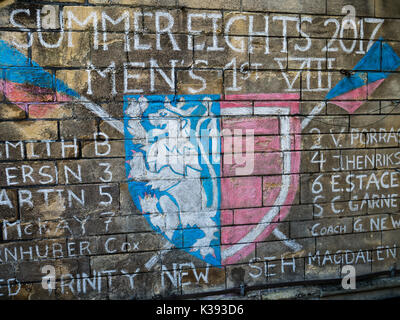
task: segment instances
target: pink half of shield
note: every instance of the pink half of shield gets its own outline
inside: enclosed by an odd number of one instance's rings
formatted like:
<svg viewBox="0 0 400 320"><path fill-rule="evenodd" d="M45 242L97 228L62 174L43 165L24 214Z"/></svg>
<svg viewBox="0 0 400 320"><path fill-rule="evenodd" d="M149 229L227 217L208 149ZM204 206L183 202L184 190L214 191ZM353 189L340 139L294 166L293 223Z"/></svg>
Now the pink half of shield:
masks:
<svg viewBox="0 0 400 320"><path fill-rule="evenodd" d="M222 161L221 194L221 248L222 264L231 264L239 261L254 252L257 242L266 240L279 224L288 214L295 198L299 182L300 152L300 140L294 138L295 134L300 133L300 122L297 116L299 109L299 96L295 94L254 94L250 95L237 95L227 96L221 104L221 129L224 133L228 128L233 133L235 129L242 129L243 137L234 137L230 140L233 146L225 145L224 136L221 140ZM236 169L245 166L244 162L238 163L234 157L226 157L228 153L234 153L234 143L242 143L242 155L246 153L246 142L245 135L246 129L254 129L254 152L252 157L253 167L253 171L238 174Z"/></svg>

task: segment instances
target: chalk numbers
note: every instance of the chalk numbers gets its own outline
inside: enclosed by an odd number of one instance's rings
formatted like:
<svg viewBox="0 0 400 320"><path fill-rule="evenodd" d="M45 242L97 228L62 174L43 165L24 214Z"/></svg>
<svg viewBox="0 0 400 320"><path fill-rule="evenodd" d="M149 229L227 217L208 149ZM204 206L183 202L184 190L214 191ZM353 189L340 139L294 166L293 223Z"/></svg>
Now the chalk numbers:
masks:
<svg viewBox="0 0 400 320"><path fill-rule="evenodd" d="M323 185L321 182L321 178L323 177L323 173L317 176L317 177L313 182L311 188L311 189L313 196L314 214L315 217L321 217L323 214L324 208L316 202L323 200L325 198L322 194L323 190L324 190Z"/></svg>
<svg viewBox="0 0 400 320"><path fill-rule="evenodd" d="M324 27L333 26L334 30L326 46L321 50L324 52L338 52L340 47L345 53L349 54L355 52L357 54L365 54L371 47L375 41L376 36L384 21L384 19L370 18L360 18L357 22L355 17L352 13L343 18L341 22L337 18L332 18L325 20ZM373 29L369 35L366 34L366 30L370 29L371 25ZM368 40L368 44L366 48L363 47L366 40ZM358 43L358 49L357 46L357 41Z"/></svg>

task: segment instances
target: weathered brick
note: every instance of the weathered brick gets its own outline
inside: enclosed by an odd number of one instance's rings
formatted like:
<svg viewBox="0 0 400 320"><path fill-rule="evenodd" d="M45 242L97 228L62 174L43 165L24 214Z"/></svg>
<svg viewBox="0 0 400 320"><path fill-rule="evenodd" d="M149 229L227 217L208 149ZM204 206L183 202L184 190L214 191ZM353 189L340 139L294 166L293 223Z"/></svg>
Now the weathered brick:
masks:
<svg viewBox="0 0 400 320"><path fill-rule="evenodd" d="M129 191L129 185L125 183L121 183L120 186L120 203L121 215L131 215L140 214L139 210L136 207L133 201Z"/></svg>
<svg viewBox="0 0 400 320"><path fill-rule="evenodd" d="M133 19L135 12L139 12L139 9L116 6L111 7L109 6L64 6L64 24L72 30L94 31L98 25L98 30L104 31L102 24L104 15L106 15L114 21L119 19L126 12L126 19L115 25L106 20L106 31L118 31L122 32L125 31L125 25L124 21L129 18ZM75 18L82 23L89 19L87 24L82 26L74 20ZM96 34L92 34L94 40L97 36L100 41L100 33ZM93 23L94 20L97 23Z"/></svg>
<svg viewBox="0 0 400 320"><path fill-rule="evenodd" d="M74 143L74 140L68 140L63 142L30 142L26 143L26 155L27 159L35 160L44 159L50 159L73 158L78 158L79 154L80 147L79 142Z"/></svg>
<svg viewBox="0 0 400 320"><path fill-rule="evenodd" d="M364 101L360 108L355 111L354 110L354 114L378 114L380 111L379 101ZM327 106L327 114L330 115L335 115L340 114L345 115L349 113L344 109L333 103L328 103Z"/></svg>
<svg viewBox="0 0 400 320"><path fill-rule="evenodd" d="M399 41L399 36L395 32L399 26L399 19L389 19L391 18L382 19L376 18L376 20L369 23L365 23L365 31L364 29L365 38L370 39L369 46L378 39L383 38L386 42L391 40L395 41ZM373 33L375 33L375 37L372 37Z"/></svg>
<svg viewBox="0 0 400 320"><path fill-rule="evenodd" d="M177 94L191 94L196 93L200 94L204 93L211 94L222 94L223 90L223 86L222 71L218 70L195 69L192 71L185 71L187 70L177 72Z"/></svg>
<svg viewBox="0 0 400 320"><path fill-rule="evenodd" d="M295 136L301 141L301 150L311 150L330 149L336 149L340 150L347 149L352 149L356 148L357 152L361 152L360 148L365 148L365 141L361 140L353 140L350 134L346 133L336 134L338 133L323 134L319 134L318 128L312 129L309 131L313 134L303 134L299 136Z"/></svg>
<svg viewBox="0 0 400 320"><path fill-rule="evenodd" d="M375 272L390 271L396 268L399 262L398 251L398 247L391 245L387 245L385 246L377 247L376 250L372 251L372 267L371 272Z"/></svg>
<svg viewBox="0 0 400 320"><path fill-rule="evenodd" d="M161 254L159 260L162 265L164 270L173 270L177 268L181 264L188 264L192 263L196 269L199 268L203 269L207 267L208 264L204 261L198 259L191 255L185 251L174 248L173 249L160 251Z"/></svg>
<svg viewBox="0 0 400 320"><path fill-rule="evenodd" d="M25 154L24 145L22 141L14 142L16 143L7 141L3 143L0 143L0 159L3 160L22 160L26 158Z"/></svg>
<svg viewBox="0 0 400 320"><path fill-rule="evenodd" d="M154 272L150 272L146 273L143 272L139 273L133 273L114 276L111 277L111 285L108 289L109 300L121 300L144 299L152 299L155 295L154 293L160 285L159 283L160 273ZM168 289L163 288L162 292L167 296Z"/></svg>
<svg viewBox="0 0 400 320"><path fill-rule="evenodd" d="M103 38L98 48L90 47L90 63L97 68L106 68L110 66L113 62L121 66L128 61L128 50L133 50L130 43L132 40L131 35L120 32L118 33L115 32L111 33L107 33L106 39ZM87 63L81 65L86 66L89 64Z"/></svg>
<svg viewBox="0 0 400 320"><path fill-rule="evenodd" d="M288 91L293 92L300 91L300 81L299 72L291 71L280 72L257 70L252 70L245 75L247 77L237 76L242 74L239 70L237 73L236 84L234 81L234 74L232 70L226 70L224 73L224 80L225 94L242 94L250 92L253 93L274 93L284 91Z"/></svg>
<svg viewBox="0 0 400 320"><path fill-rule="evenodd" d="M143 31L151 33L155 33L160 32L163 30L170 30L171 33L185 33L187 25L186 22L186 11L174 9L168 10L158 10L154 8L143 9ZM217 17L219 24L222 24L222 14L217 13L217 15L220 15L219 20ZM141 31L140 29L135 31ZM167 36L165 33L163 36ZM158 21L158 26L156 25Z"/></svg>
<svg viewBox="0 0 400 320"><path fill-rule="evenodd" d="M397 192L398 188L399 173L397 171L389 170L380 170L378 171L373 171L367 172L359 171L355 173L354 178L355 178L351 184L350 190L353 198L356 196L359 197L355 199L375 199L377 194L392 194Z"/></svg>
<svg viewBox="0 0 400 320"><path fill-rule="evenodd" d="M194 60L198 60L203 59L208 61L208 65L203 64L201 67L208 68L209 66L213 66L213 68L221 68L230 69L233 68L228 66L234 58L236 63L239 66L249 62L249 58L246 43L244 37L239 37L229 38L231 46L235 48L234 50L230 49L226 43L226 36L225 39L221 36L216 37L210 36L194 36L193 40L194 50ZM202 49L195 49L198 47Z"/></svg>
<svg viewBox="0 0 400 320"><path fill-rule="evenodd" d="M365 55L368 45L369 41L365 40L358 40L356 37L353 41L354 35L345 37L343 38L349 38L353 40L341 39L336 42L334 46L338 49L337 51L329 50L326 52L327 58L332 60L330 69L337 70L352 70L363 57ZM345 50L350 51L348 54Z"/></svg>
<svg viewBox="0 0 400 320"><path fill-rule="evenodd" d="M301 26L301 31L313 38L318 38L331 39L337 29L338 23L337 25L336 20L340 25L339 21L340 21L342 17L332 16L319 16L321 15L315 16L309 15L305 14L307 15L302 15Z"/></svg>
<svg viewBox="0 0 400 320"><path fill-rule="evenodd" d="M86 215L90 213L95 214L98 212L105 212L114 210L118 210L119 206L118 197L119 199L117 184L94 184L92 185L77 185L65 187L60 186L54 187L35 188L35 189L26 188L21 192L20 199L20 208L21 216L24 221L30 221L38 217L48 219L64 218L76 216L77 210L80 214L80 219L84 220Z"/></svg>
<svg viewBox="0 0 400 320"><path fill-rule="evenodd" d="M3 141L30 140L53 140L57 139L58 134L57 123L54 121L21 121L15 122L9 121L11 122L4 122L0 123L0 131L1 137Z"/></svg>
<svg viewBox="0 0 400 320"><path fill-rule="evenodd" d="M316 203L313 205L314 215L314 219L324 219L328 217L332 218L335 217L342 217L349 216L366 215L368 207L366 201L358 200L353 198L348 201L344 201L340 199L334 202L320 203Z"/></svg>
<svg viewBox="0 0 400 320"><path fill-rule="evenodd" d="M354 220L354 232L370 232L393 229L392 225L391 220L387 214L381 214L379 215L371 215L360 217L355 217ZM397 222L397 219L393 219L396 220Z"/></svg>
<svg viewBox="0 0 400 320"><path fill-rule="evenodd" d="M92 221L93 223L88 224L87 229L87 233L90 235L94 235L99 234L99 235L119 233L140 233L154 231L147 222L144 217L140 216L130 215L132 216L124 216L112 215L113 212L102 212L96 221L94 218Z"/></svg>
<svg viewBox="0 0 400 320"><path fill-rule="evenodd" d="M318 203L331 202L334 197L336 201L350 200L350 189L348 185L345 181L346 178L344 174L334 173L323 173L325 174L306 175L302 175L300 183L302 187L300 191L301 193L301 203Z"/></svg>
<svg viewBox="0 0 400 320"><path fill-rule="evenodd" d="M267 282L267 277L264 272L264 261L260 261L256 260L248 264L237 265L227 266L226 269L226 284L227 288L240 288L240 286L244 284L248 286L262 285Z"/></svg>
<svg viewBox="0 0 400 320"><path fill-rule="evenodd" d="M342 79L342 75L338 72L330 71L301 71L301 96L303 100L323 100L333 87L337 83ZM366 95L357 100L367 99Z"/></svg>
<svg viewBox="0 0 400 320"><path fill-rule="evenodd" d="M305 268L305 280L320 279L318 280L327 279L333 279L340 278L341 276L341 272L340 274L341 269L340 265L333 264L325 265L321 265L323 266L312 264L308 264L306 261ZM334 259L331 256L330 259Z"/></svg>
<svg viewBox="0 0 400 320"><path fill-rule="evenodd" d="M148 232L150 233L142 233L128 234L127 237L127 242L131 243L132 245L132 249L134 248L134 244L138 244L138 250L141 251L154 251L161 250L162 248L165 244L165 240L162 235L152 233Z"/></svg>
<svg viewBox="0 0 400 320"><path fill-rule="evenodd" d="M17 293L17 294L7 298L9 299L16 300L41 300L39 299L48 300L57 300L55 289L50 293L49 291L44 289L41 283L20 283L16 284L14 281L13 286L14 284L12 294Z"/></svg>
<svg viewBox="0 0 400 320"><path fill-rule="evenodd" d="M37 221L29 222L25 222L18 220L13 223L7 220L3 220L4 226L3 232L3 236L4 240L14 241L19 240L25 240L42 239L43 237L50 238L54 239L62 237L72 236L74 229L72 224L63 223L58 220L50 221L52 220L42 221L38 217Z"/></svg>
<svg viewBox="0 0 400 320"><path fill-rule="evenodd" d="M326 45L326 39L299 38L291 38L287 40L288 64L288 68L295 70L305 70L309 69L320 70L325 70L328 68L328 64L326 54L323 49ZM304 85L303 88L307 88Z"/></svg>
<svg viewBox="0 0 400 320"><path fill-rule="evenodd" d="M374 1L370 0L365 1L359 0L355 0L357 1L352 1L351 5L355 8L357 17L358 16L374 16ZM343 14L342 9L344 6L349 4L349 3L343 0L329 0L331 1L327 1L327 13L330 15L341 15Z"/></svg>
<svg viewBox="0 0 400 320"><path fill-rule="evenodd" d="M88 274L90 273L88 263L88 259L82 258L77 259L68 259L58 260L51 265L55 267L56 273L56 278L59 279L64 274L74 274L84 272ZM49 264L49 260L45 262L23 262L19 263L18 268L17 275L17 279L22 282L33 281L41 281L43 276L41 270L44 265Z"/></svg>
<svg viewBox="0 0 400 320"><path fill-rule="evenodd" d="M56 77L67 85L71 89L90 99L91 101L102 102L115 99L121 101L122 100L123 87L118 86L123 83L123 72L116 72L115 78L116 76L115 86L111 76L111 72L105 73L105 77L103 77L95 70L90 71L90 88L89 85L88 71L84 70L61 69L56 71ZM105 72L106 68L101 68L97 69L101 72ZM63 97L58 97L59 101L63 101ZM59 92L62 88L58 88ZM116 92L116 94L112 93Z"/></svg>
<svg viewBox="0 0 400 320"><path fill-rule="evenodd" d="M349 122L349 118L344 116L314 116L310 121L308 125L302 133L316 133L320 134L321 133L330 134L346 132L348 131Z"/></svg>
<svg viewBox="0 0 400 320"><path fill-rule="evenodd" d="M92 138L94 133L97 131L95 119L91 121L87 120L65 120L60 122L60 135L62 139L74 139L72 138L81 139L87 139Z"/></svg>
<svg viewBox="0 0 400 320"><path fill-rule="evenodd" d="M26 55L28 54L28 50L29 49L25 48L18 47L18 45L23 45L27 43L27 39L26 34L25 32L18 32L0 31L0 38L7 43L7 45L13 48ZM15 65L12 59L2 59L0 66L8 67L13 66ZM2 21L1 12L0 14L0 21ZM3 22L1 25L4 26Z"/></svg>
<svg viewBox="0 0 400 320"><path fill-rule="evenodd" d="M108 299L107 288L108 283L110 283L110 279L111 277L108 272L104 273L99 272L92 276L84 273L75 275L70 274L66 274L56 285L56 289L55 291L57 299L70 300L104 300Z"/></svg>
<svg viewBox="0 0 400 320"><path fill-rule="evenodd" d="M286 70L288 67L288 53L284 51L284 47L287 46L285 38L279 38L253 37L251 43L248 37L248 45L252 45L252 49L249 50L250 56L250 62L249 69L253 70L256 69L269 69Z"/></svg>
<svg viewBox="0 0 400 320"><path fill-rule="evenodd" d="M299 1L281 2L272 1L274 2L268 2L260 0L253 1L249 0L243 0L243 10L260 11L285 12L310 13L315 13L324 14L326 11L325 2L320 0L318 1L303 0Z"/></svg>
<svg viewBox="0 0 400 320"><path fill-rule="evenodd" d="M86 158L99 157L103 157L107 152L109 156L118 157L124 157L125 155L124 141L117 140L113 140L108 142L109 144L109 148L107 144L103 144L103 141L94 142L90 142L90 141L82 143L82 157ZM95 153L97 149L97 154Z"/></svg>
<svg viewBox="0 0 400 320"><path fill-rule="evenodd" d="M61 263L64 258L66 259L69 258L70 252L66 244L66 239L53 239L51 240L40 240L33 243L31 242L22 241L11 243L3 244L1 245L2 257L3 262L18 263L26 265L29 265L30 262L39 261L46 261L48 262L52 259L60 259Z"/></svg>
<svg viewBox="0 0 400 320"><path fill-rule="evenodd" d="M217 291L225 289L225 269L207 266L206 268L201 268L191 269L191 266L181 268L180 279L182 291L182 294L194 294L202 292L206 290L210 292Z"/></svg>
<svg viewBox="0 0 400 320"><path fill-rule="evenodd" d="M375 0L375 15L378 17L382 17L386 18L390 17L397 18L400 16L400 10L397 5L397 3L393 0L389 0L385 1L381 0Z"/></svg>
<svg viewBox="0 0 400 320"><path fill-rule="evenodd" d="M331 252L337 250L353 250L351 251L360 250L367 250L374 247L381 245L381 241L380 232L370 232L368 233L350 234L330 236L316 239L316 249L322 252L326 250L330 250Z"/></svg>
<svg viewBox="0 0 400 320"><path fill-rule="evenodd" d="M399 95L395 88L398 86L400 80L398 79L400 78L395 75L397 74L391 74L387 79L384 84L379 87L371 94L369 98L373 100L388 99L394 100L398 100L399 99Z"/></svg>
<svg viewBox="0 0 400 320"><path fill-rule="evenodd" d="M303 281L304 279L305 268L304 263L304 258L292 258L288 259L272 260L272 256L267 263L268 274L267 272L268 278L268 283L277 283L297 281Z"/></svg>
<svg viewBox="0 0 400 320"><path fill-rule="evenodd" d="M233 226L223 227L221 229L222 244L246 243L247 241L243 240L243 236L245 235L257 226L264 224L251 224L252 221L249 218L248 224L244 225L237 225ZM288 224L282 223L271 223L269 224L265 224L264 229L268 226L273 229L278 228L283 233L287 234L288 228Z"/></svg>
<svg viewBox="0 0 400 320"><path fill-rule="evenodd" d="M174 60L177 67L190 67L193 63L193 52L192 48L188 48L188 36L183 34L171 34L170 36L166 34L154 35L156 34L140 34L140 42L149 46L149 50L140 50L134 48L128 52L128 58L130 63L146 63L151 59L157 62L158 66L163 68L166 67L171 67L171 61ZM206 58L204 52L200 54L202 58ZM195 52L194 56L197 57L197 53Z"/></svg>
<svg viewBox="0 0 400 320"><path fill-rule="evenodd" d="M32 59L41 66L56 67L86 67L86 66L90 60L90 34L81 32L71 32L72 44L68 43L67 33L53 32L44 32L40 34L43 40L39 40L39 36L38 33L33 33L35 41L32 46ZM58 47L52 48L45 47L44 44Z"/></svg>
<svg viewBox="0 0 400 320"><path fill-rule="evenodd" d="M323 221L299 222L292 222L290 225L290 238L315 237L319 237L340 234L352 233L352 218L343 218L341 219L324 219Z"/></svg>
<svg viewBox="0 0 400 320"><path fill-rule="evenodd" d="M42 104L38 103L30 103L27 108L29 119L67 119L72 117L73 113L73 109L67 104L60 104L46 103Z"/></svg>
<svg viewBox="0 0 400 320"><path fill-rule="evenodd" d="M300 170L303 172L313 173L316 172L325 172L336 171L340 166L340 151L314 150L316 151L308 151L302 152L302 164Z"/></svg>
<svg viewBox="0 0 400 320"><path fill-rule="evenodd" d="M370 199L371 200L363 201L368 203L364 206L367 206L368 214L397 213L398 211L399 196L397 192L393 193L389 192L378 195L372 195ZM395 227L396 223L392 222L387 225ZM394 214L392 217L396 220L398 219Z"/></svg>
<svg viewBox="0 0 400 320"><path fill-rule="evenodd" d="M254 207L261 206L262 202L261 191L261 177L243 177L239 178L235 177L236 178L225 178L221 179L222 188L226 188L226 190L230 190L226 194L222 196L221 203L221 208L233 208L250 207ZM247 193L247 197L242 196Z"/></svg>
<svg viewBox="0 0 400 320"><path fill-rule="evenodd" d="M53 163L47 162L37 161L33 162L1 163L0 170L2 178L0 181L0 186L19 186L42 185L46 185L53 184L57 182L57 176L55 167Z"/></svg>
<svg viewBox="0 0 400 320"><path fill-rule="evenodd" d="M195 8L214 9L219 9L221 8L233 10L239 10L240 8L240 1L238 0L229 1L229 3L220 0L214 1L209 0L199 3L194 3L193 1L187 0L178 0L178 5L185 7Z"/></svg>
<svg viewBox="0 0 400 320"><path fill-rule="evenodd" d="M400 231L396 229L396 230L383 231L382 234L382 245L388 246L390 247L394 247L394 246L398 247L398 237L400 233Z"/></svg>
<svg viewBox="0 0 400 320"><path fill-rule="evenodd" d="M225 34L234 35L241 35L248 36L251 30L255 33L263 33L264 36L271 35L278 35L270 33L270 15L267 13L244 12L228 11L224 11L223 14L224 20L226 25L230 25L228 30L227 26L224 31ZM200 28L192 28L196 30ZM269 31L267 35L266 29ZM248 38L247 41L251 41ZM211 32L213 30L208 30Z"/></svg>
<svg viewBox="0 0 400 320"><path fill-rule="evenodd" d="M1 189L0 192L0 219L2 219L13 220L18 218L17 194L16 190L5 189Z"/></svg>
<svg viewBox="0 0 400 320"><path fill-rule="evenodd" d="M27 2L23 3L14 1L3 1L1 10L0 11L0 23L2 27L9 28L20 32L20 27L21 25L27 28L34 29L37 27L36 18L36 10L42 10L42 4L34 2ZM18 9L23 10L14 16L15 25L10 20L10 13L13 11ZM59 5L54 4L54 9L58 17ZM27 44L26 37L21 43Z"/></svg>
<svg viewBox="0 0 400 320"><path fill-rule="evenodd" d="M113 4L130 5L134 6L138 5L153 6L174 6L176 1L177 0L90 0L89 3L98 4Z"/></svg>
<svg viewBox="0 0 400 320"><path fill-rule="evenodd" d="M67 161L61 161L58 163L59 171L59 183L64 184L91 183L102 182L106 183L113 182L117 182L126 180L125 175L124 159L90 160ZM73 173L70 172L72 169Z"/></svg>
<svg viewBox="0 0 400 320"><path fill-rule="evenodd" d="M286 218L285 216L285 221L298 221L309 220L313 219L313 209L311 205L291 205L290 208L290 212Z"/></svg>
<svg viewBox="0 0 400 320"><path fill-rule="evenodd" d="M155 254L150 252L149 253L121 254L115 254L111 260L108 255L98 256L94 256L90 258L90 266L92 270L115 270L115 274L122 274L122 269L128 273L133 273L137 272L137 268L141 269L143 264L142 260L146 261L152 257Z"/></svg>
<svg viewBox="0 0 400 320"><path fill-rule="evenodd" d="M265 257L270 257L272 256L280 258L293 258L293 257L297 258L304 257L310 253L315 253L315 240L311 238L304 238L302 239L297 239L295 240L298 245L300 250L296 251L288 247L285 241L274 241L260 242L256 244L256 256L261 259Z"/></svg>
<svg viewBox="0 0 400 320"><path fill-rule="evenodd" d="M292 299L304 299L310 297L316 297L320 295L321 290L317 287L306 287L308 288L300 287L294 287L293 289L285 288L272 288L260 291L261 300L269 300Z"/></svg>
<svg viewBox="0 0 400 320"><path fill-rule="evenodd" d="M14 104L1 104L0 107L0 119L23 119L26 117L24 108L18 106Z"/></svg>

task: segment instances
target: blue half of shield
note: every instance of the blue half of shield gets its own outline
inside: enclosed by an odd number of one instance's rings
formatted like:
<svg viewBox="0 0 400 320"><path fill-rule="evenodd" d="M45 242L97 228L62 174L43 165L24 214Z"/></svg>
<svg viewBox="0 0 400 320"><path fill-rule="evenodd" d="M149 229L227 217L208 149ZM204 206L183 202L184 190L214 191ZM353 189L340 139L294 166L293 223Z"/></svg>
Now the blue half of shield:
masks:
<svg viewBox="0 0 400 320"><path fill-rule="evenodd" d="M214 266L221 266L220 231L220 163L212 153L221 149L219 139L215 139L220 131L220 125L217 117L220 113L220 95L156 95L150 96L131 95L124 98L124 125L125 135L126 169L129 191L135 205L145 217L151 227L176 247Z"/></svg>

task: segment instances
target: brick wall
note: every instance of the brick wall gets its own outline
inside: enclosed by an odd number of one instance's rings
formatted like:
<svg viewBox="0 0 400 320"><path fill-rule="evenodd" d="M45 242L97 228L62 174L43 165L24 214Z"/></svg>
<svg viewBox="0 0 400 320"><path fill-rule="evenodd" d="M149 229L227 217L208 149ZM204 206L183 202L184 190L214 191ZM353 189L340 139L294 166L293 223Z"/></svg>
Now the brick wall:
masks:
<svg viewBox="0 0 400 320"><path fill-rule="evenodd" d="M399 176L400 100L398 69L400 65L400 5L394 0L322 0L280 1L248 0L215 1L167 0L115 1L99 0L52 1L4 1L0 3L0 279L0 295L6 299L146 299L191 294L211 294L237 288L340 278L343 265L353 265L359 277L396 268L400 254ZM45 283L55 275L54 289L48 290ZM354 12L341 9L350 4Z"/></svg>

